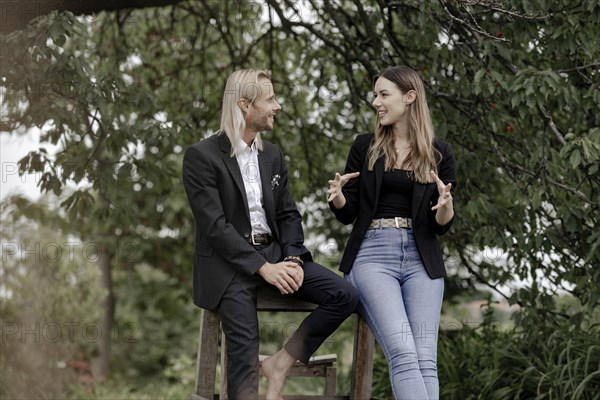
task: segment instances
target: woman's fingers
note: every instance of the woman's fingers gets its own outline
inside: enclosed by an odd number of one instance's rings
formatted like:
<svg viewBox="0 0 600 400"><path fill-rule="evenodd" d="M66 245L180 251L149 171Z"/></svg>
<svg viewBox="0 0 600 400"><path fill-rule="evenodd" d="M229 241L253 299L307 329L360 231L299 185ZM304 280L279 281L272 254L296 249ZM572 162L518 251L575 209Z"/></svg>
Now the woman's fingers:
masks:
<svg viewBox="0 0 600 400"><path fill-rule="evenodd" d="M450 192L452 185L451 183L445 184L443 182L432 169L430 172L437 186L438 190L441 194L445 192Z"/></svg>
<svg viewBox="0 0 600 400"><path fill-rule="evenodd" d="M343 176L342 177L345 182L343 183L347 183L348 181L357 177L360 175L360 172L353 172L351 173L346 174Z"/></svg>
<svg viewBox="0 0 600 400"><path fill-rule="evenodd" d="M360 175L360 172L355 172L342 175L341 176L337 171L334 179L328 181L329 186L329 190L327 191L328 197L327 201L330 202L340 193L341 193L341 189L348 181L357 177Z"/></svg>
<svg viewBox="0 0 600 400"><path fill-rule="evenodd" d="M432 210L437 210L443 207L447 204L452 201L451 191L452 185L451 183L445 184L443 182L432 169L430 172L435 181L439 194L438 203L432 207Z"/></svg>
<svg viewBox="0 0 600 400"><path fill-rule="evenodd" d="M438 199L438 203L433 207L432 206L432 210L436 210L444 206L450 202L452 201L452 196L450 192L451 185L450 184L444 187L448 190L447 191L440 195Z"/></svg>

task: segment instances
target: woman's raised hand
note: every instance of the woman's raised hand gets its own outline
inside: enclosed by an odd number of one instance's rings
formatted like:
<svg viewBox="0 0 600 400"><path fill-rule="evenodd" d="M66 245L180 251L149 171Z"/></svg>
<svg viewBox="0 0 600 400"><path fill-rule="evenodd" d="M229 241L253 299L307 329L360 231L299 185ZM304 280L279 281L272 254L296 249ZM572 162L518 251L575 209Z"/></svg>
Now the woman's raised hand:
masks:
<svg viewBox="0 0 600 400"><path fill-rule="evenodd" d="M360 172L355 172L341 175L337 172L334 179L328 181L329 185L329 190L327 191L328 199L328 203L333 201L336 208L341 208L345 203L345 199L342 193L342 188L348 181L357 177L360 175Z"/></svg>
<svg viewBox="0 0 600 400"><path fill-rule="evenodd" d="M453 198L451 193L452 183L444 184L443 182L437 175L434 171L430 171L431 174L436 184L438 191L439 196L438 197L438 203L432 207L432 210L437 210L443 207L452 209L453 202Z"/></svg>

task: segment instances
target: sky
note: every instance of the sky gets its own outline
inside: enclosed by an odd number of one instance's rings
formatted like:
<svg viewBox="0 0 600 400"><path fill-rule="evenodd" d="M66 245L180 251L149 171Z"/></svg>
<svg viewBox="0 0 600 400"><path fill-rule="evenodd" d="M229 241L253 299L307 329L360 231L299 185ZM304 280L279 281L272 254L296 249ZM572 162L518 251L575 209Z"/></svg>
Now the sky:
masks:
<svg viewBox="0 0 600 400"><path fill-rule="evenodd" d="M0 201L4 200L8 195L18 193L22 194L32 200L37 200L40 196L40 191L37 185L40 177L33 174L19 176L18 171L18 161L28 153L38 147L40 135L39 130L33 129L23 134L9 134L5 132L0 133L0 165L1 169L0 190Z"/></svg>

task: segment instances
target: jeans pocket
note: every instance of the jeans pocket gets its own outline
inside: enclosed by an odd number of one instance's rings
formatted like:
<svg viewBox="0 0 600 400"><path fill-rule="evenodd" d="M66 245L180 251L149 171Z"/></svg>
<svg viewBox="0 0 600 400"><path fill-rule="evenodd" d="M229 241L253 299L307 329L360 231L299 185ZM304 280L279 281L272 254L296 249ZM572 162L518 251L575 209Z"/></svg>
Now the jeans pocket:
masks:
<svg viewBox="0 0 600 400"><path fill-rule="evenodd" d="M373 237L379 230L380 229L368 229L365 234L363 238L363 240L369 239Z"/></svg>

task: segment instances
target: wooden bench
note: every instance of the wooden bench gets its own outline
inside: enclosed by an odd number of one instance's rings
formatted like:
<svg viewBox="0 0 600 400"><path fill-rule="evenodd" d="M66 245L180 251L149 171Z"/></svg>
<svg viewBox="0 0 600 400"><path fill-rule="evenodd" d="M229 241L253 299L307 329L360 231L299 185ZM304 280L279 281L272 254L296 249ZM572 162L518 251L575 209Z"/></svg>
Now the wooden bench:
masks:
<svg viewBox="0 0 600 400"><path fill-rule="evenodd" d="M312 364L305 366L300 363L293 367L288 376L326 376L326 393L322 395L309 395L283 396L287 400L308 400L312 399L327 400L371 400L372 369L375 341L366 323L357 313L356 315L353 356L353 362L351 374L351 391L349 395L337 395L335 386L337 370L335 366L336 357L329 355L324 358L314 358ZM217 312L203 310L201 318L197 364L197 374L195 392L189 395L188 400L226 400L226 374L223 373L220 386L223 396L214 393L216 379L219 339L221 332ZM315 310L317 305L281 295L274 291L264 288L259 290L257 301L257 311L294 312L303 312ZM222 343L221 354L221 365L226 366L224 346Z"/></svg>

